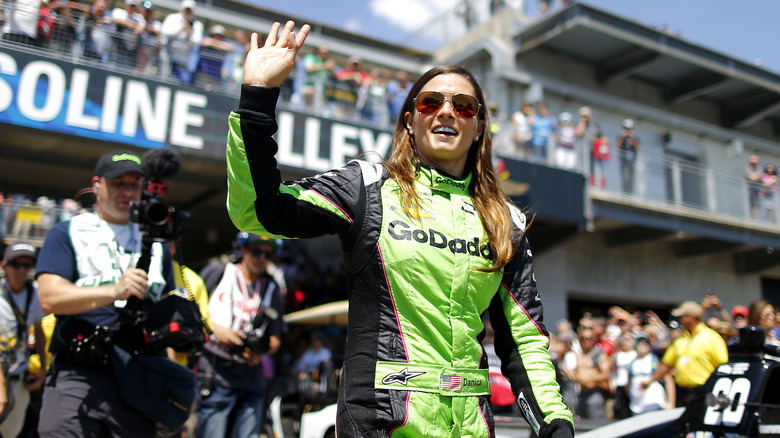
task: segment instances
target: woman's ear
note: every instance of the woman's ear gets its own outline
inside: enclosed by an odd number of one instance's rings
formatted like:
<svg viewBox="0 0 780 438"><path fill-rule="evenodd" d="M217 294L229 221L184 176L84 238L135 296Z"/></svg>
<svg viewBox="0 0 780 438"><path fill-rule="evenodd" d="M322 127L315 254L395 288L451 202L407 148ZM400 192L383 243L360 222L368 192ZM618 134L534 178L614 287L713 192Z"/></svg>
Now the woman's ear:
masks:
<svg viewBox="0 0 780 438"><path fill-rule="evenodd" d="M404 115L404 120L406 127L406 129L410 136L414 135L413 131L413 127L412 121L413 123L413 118L410 112L406 112Z"/></svg>
<svg viewBox="0 0 780 438"><path fill-rule="evenodd" d="M486 123L484 120L480 120L478 125L477 130L475 141L478 141L484 134Z"/></svg>

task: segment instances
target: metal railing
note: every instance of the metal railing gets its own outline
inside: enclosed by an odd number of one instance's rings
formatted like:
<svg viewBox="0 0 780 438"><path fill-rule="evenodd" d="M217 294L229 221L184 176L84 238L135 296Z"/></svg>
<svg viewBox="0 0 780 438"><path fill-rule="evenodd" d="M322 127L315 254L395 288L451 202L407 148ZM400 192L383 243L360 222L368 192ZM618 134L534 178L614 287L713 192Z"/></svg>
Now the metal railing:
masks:
<svg viewBox="0 0 780 438"><path fill-rule="evenodd" d="M777 187L766 186L759 189L757 214L753 215L753 208L750 204L749 185L745 175L724 169L708 166L704 163L693 161L672 153L665 153L662 147L655 148L641 147L629 168L634 184L626 183L623 173L623 160L617 147L613 145L611 158L601 164L603 171L591 173L590 154L577 142L577 164L569 170L584 174L589 185L588 194L589 198L607 199L611 202L641 206L648 208L664 209L679 214L686 213L711 218L713 213L719 218L735 220L744 226L762 226L779 227L776 210L778 203ZM516 149L512 140L501 135L494 143L494 147L498 155L534 162L553 167L561 167L556 164L554 139L550 141L546 157L542 158L522 150Z"/></svg>

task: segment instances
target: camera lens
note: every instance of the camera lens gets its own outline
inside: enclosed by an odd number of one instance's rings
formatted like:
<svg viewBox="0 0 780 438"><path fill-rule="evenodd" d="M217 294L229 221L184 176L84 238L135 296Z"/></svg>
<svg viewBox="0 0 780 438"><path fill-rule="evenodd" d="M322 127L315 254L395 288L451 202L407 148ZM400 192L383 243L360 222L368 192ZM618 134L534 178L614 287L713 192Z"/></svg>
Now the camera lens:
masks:
<svg viewBox="0 0 780 438"><path fill-rule="evenodd" d="M149 201L145 211L146 215L147 222L153 225L162 225L166 223L168 219L169 215L169 211L167 205L154 199Z"/></svg>

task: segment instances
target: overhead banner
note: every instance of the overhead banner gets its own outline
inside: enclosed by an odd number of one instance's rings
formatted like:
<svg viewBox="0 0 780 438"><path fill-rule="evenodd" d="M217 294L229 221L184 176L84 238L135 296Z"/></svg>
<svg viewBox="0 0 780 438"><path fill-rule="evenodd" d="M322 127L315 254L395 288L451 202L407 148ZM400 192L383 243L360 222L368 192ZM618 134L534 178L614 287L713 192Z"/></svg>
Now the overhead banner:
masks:
<svg viewBox="0 0 780 438"><path fill-rule="evenodd" d="M0 123L4 123L151 149L169 145L188 150L188 154L200 155L224 161L228 113L237 107L238 95L230 97L193 87L122 74L96 66L72 63L65 60L26 52L5 45L0 47ZM282 102L277 113L279 128L276 136L280 149L277 158L281 166L303 171L318 172L341 166L350 159L363 155L377 160L388 155L393 135L388 131L320 117L311 113L289 109Z"/></svg>
<svg viewBox="0 0 780 438"><path fill-rule="evenodd" d="M583 224L585 220L584 212L585 186L584 176L580 173L507 157L494 159L494 167L498 175L501 186L505 193L521 208L528 209L535 215L545 219L550 219L577 224Z"/></svg>

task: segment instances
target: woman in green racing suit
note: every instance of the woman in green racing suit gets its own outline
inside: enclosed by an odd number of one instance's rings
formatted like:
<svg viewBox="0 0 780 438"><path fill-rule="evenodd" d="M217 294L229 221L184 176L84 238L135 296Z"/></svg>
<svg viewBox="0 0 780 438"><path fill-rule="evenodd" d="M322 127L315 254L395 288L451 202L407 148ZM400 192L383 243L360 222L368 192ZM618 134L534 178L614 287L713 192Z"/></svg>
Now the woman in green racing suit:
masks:
<svg viewBox="0 0 780 438"><path fill-rule="evenodd" d="M339 437L367 436L426 437L494 436L486 356L480 342L485 333L481 316L488 310L503 371L510 382L520 410L539 437L573 437L573 416L563 403L548 350L549 337L542 321L542 307L533 272L533 257L525 235L526 218L501 191L491 161L491 141L483 92L472 74L458 66L440 66L425 73L414 85L397 121L391 157L381 165L357 159L336 170L291 182L282 182L275 158L276 104L280 90L310 29L307 24L296 34L290 21L280 32L280 23L275 23L261 48L254 33L247 58L239 108L230 114L227 150L229 215L239 229L272 237L301 238L332 234L340 236L348 276L350 309L345 359L339 392L337 431Z"/></svg>

